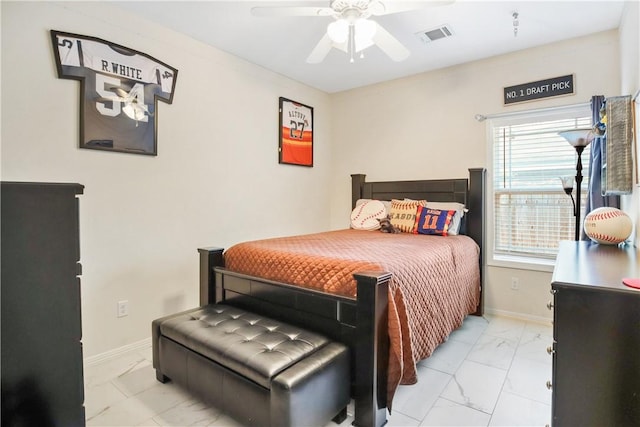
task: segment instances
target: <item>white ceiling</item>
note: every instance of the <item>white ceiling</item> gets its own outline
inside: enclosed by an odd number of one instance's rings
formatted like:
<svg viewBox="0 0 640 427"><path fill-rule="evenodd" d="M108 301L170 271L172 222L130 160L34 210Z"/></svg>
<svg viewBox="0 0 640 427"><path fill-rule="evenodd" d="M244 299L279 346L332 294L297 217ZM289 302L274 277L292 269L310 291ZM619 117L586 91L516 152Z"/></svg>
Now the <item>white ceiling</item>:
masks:
<svg viewBox="0 0 640 427"><path fill-rule="evenodd" d="M331 93L380 82L593 33L618 28L624 7L623 1L550 1L542 0L514 1L458 0L452 4L383 16L372 17L411 51L409 58L401 62L393 62L376 45L366 49L364 58L351 63L346 53L333 48L321 64L307 64L306 58L326 31L327 25L333 21L331 17L261 17L250 14L253 6L329 6L329 1L239 1L132 1L114 3L120 7L273 71L326 92ZM446 24L453 30L454 36L429 43L422 42L414 33L437 27ZM514 37L513 12L518 12L518 35ZM597 51L593 59L597 62Z"/></svg>

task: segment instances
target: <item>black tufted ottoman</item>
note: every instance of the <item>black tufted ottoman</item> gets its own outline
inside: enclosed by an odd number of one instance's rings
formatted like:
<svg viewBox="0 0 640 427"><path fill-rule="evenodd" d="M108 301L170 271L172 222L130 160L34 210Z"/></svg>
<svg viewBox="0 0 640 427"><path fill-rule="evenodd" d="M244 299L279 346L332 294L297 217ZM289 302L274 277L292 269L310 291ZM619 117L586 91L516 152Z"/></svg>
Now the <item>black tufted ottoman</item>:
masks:
<svg viewBox="0 0 640 427"><path fill-rule="evenodd" d="M331 419L340 424L346 417L346 407L350 400L349 348L317 334L230 306L219 304L213 304L154 320L152 326L153 363L157 379L162 382L173 380L204 400L212 403L247 426L273 427L296 426L325 426Z"/></svg>

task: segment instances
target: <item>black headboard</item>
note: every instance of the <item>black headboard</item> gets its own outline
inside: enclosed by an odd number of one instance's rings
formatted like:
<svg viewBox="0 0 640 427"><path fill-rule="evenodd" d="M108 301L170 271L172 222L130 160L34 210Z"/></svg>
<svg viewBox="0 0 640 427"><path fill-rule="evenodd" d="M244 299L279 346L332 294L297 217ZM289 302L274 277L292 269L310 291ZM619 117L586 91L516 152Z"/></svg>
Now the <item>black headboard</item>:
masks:
<svg viewBox="0 0 640 427"><path fill-rule="evenodd" d="M469 178L426 180L400 181L366 182L364 174L352 174L352 208L354 208L358 199L369 199L386 200L410 198L416 200L423 200L442 202L458 202L464 204L470 211L465 215L467 219L468 235L476 240L479 246L483 247L485 216L484 198L485 194L485 181L486 169L482 168L469 169Z"/></svg>
<svg viewBox="0 0 640 427"><path fill-rule="evenodd" d="M355 202L359 199L374 199L381 200L402 199L407 198L417 200L423 200L445 202L458 202L467 205L468 201L468 178L462 179L450 179L388 182L362 182L357 198L352 201L352 208L355 207ZM364 181L364 175L352 175L352 177L363 177Z"/></svg>

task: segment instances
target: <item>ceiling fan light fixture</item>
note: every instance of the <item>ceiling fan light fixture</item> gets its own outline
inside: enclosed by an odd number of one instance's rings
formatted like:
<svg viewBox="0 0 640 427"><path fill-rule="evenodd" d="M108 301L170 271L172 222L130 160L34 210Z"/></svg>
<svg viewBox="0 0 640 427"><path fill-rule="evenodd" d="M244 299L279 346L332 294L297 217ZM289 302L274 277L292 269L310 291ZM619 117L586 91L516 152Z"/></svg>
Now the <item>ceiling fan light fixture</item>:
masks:
<svg viewBox="0 0 640 427"><path fill-rule="evenodd" d="M327 33L329 37L334 43L339 44L345 43L347 41L349 34L349 23L344 19L338 19L328 25L327 29Z"/></svg>

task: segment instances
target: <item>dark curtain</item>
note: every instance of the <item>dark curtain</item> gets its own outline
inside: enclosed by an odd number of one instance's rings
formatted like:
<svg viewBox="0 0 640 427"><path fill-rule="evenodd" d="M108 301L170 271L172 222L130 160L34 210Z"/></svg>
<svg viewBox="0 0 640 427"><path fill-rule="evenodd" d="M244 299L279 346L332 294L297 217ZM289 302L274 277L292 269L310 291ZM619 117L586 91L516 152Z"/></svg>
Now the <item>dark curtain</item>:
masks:
<svg viewBox="0 0 640 427"><path fill-rule="evenodd" d="M606 149L606 135L602 137L595 137L590 146L590 158L591 160L589 172L588 188L584 216L585 216L594 209L605 206L610 207L620 208L620 196L602 196L601 184L602 151ZM599 95L591 97L592 125L594 125L600 121L600 117L599 112L605 100L604 96ZM581 240L589 240L582 228Z"/></svg>

